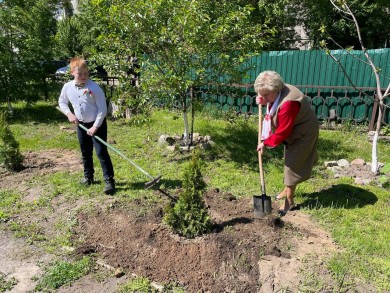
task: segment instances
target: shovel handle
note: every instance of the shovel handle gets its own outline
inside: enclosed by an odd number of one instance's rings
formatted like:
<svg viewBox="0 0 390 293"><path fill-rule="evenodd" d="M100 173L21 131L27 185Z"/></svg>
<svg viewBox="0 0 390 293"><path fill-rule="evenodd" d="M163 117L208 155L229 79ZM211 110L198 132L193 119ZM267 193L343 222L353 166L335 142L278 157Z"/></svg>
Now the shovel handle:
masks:
<svg viewBox="0 0 390 293"><path fill-rule="evenodd" d="M261 188L262 194L266 194L265 184L264 179L264 174L262 160L262 155L260 151L258 153L259 170L260 176ZM258 141L258 145L261 144L262 128L262 105L260 104L258 105L259 113L259 122Z"/></svg>

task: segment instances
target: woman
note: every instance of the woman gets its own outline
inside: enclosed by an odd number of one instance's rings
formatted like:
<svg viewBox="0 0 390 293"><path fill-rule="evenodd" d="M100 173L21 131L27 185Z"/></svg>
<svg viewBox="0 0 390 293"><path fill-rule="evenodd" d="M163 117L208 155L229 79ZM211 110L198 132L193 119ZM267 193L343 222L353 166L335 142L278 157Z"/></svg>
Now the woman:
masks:
<svg viewBox="0 0 390 293"><path fill-rule="evenodd" d="M305 97L302 92L292 85L285 84L279 74L273 71L264 71L258 75L254 84L254 88L257 95L256 100L257 104L267 105L267 113L263 122L262 133L262 141L257 147L258 152L264 153L265 148L273 148L281 144L285 145L284 190L277 195L277 199L285 199L279 211L282 216L296 207L294 203L294 196L297 184L306 180L311 176L313 166L317 161L317 147L319 132L319 122L314 112L311 108L309 102Z"/></svg>

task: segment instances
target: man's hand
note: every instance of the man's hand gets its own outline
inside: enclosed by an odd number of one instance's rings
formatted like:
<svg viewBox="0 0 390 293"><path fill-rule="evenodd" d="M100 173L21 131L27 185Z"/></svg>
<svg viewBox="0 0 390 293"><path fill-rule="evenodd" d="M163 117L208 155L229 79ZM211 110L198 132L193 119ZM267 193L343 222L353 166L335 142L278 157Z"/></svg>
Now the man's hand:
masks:
<svg viewBox="0 0 390 293"><path fill-rule="evenodd" d="M265 147L263 143L260 143L257 147L257 152L261 152L259 153L263 154Z"/></svg>
<svg viewBox="0 0 390 293"><path fill-rule="evenodd" d="M70 122L77 125L79 124L79 120L77 118L74 114L70 112L70 113L67 114L67 115L69 122Z"/></svg>
<svg viewBox="0 0 390 293"><path fill-rule="evenodd" d="M93 136L96 132L98 128L93 126L92 128L91 126L91 128L87 130L87 134L91 136Z"/></svg>

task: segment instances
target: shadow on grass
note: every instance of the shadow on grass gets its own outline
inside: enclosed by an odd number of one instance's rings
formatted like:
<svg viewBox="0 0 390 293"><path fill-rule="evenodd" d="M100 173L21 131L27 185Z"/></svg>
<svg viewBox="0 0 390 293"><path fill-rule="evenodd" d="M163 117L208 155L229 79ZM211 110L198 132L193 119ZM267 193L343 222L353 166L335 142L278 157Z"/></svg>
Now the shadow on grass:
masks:
<svg viewBox="0 0 390 293"><path fill-rule="evenodd" d="M346 184L338 184L331 187L327 189L322 190L318 192L303 195L303 201L300 205L309 209L324 208L326 207L351 209L356 208L361 208L367 205L372 205L376 203L378 199L372 192L365 190L361 188Z"/></svg>
<svg viewBox="0 0 390 293"><path fill-rule="evenodd" d="M319 156L322 161L329 161L338 160L345 157L345 156L353 150L353 145L350 146L352 147L346 147L345 144L343 145L339 143L333 139L327 139L320 136L318 144L318 150ZM342 134L340 131L340 136L342 136Z"/></svg>
<svg viewBox="0 0 390 293"><path fill-rule="evenodd" d="M236 123L225 128L222 133L213 131L213 129L206 129L206 126L202 131L206 133L210 133L213 141L217 144L216 148L218 153L223 153L227 158L227 159L235 162L241 165L248 165L252 168L258 170L258 159L256 150L258 138L258 134L252 122L246 121ZM276 158L283 158L283 146L282 146L267 150L263 156L263 161L264 163L272 161Z"/></svg>
<svg viewBox="0 0 390 293"><path fill-rule="evenodd" d="M46 123L48 124L53 123L68 122L67 118L61 112L56 109L56 104L51 105L45 104L38 104L40 103L29 106L26 106L22 108L18 107L14 109L14 116L10 119L10 123L16 123L25 124L33 122L40 123Z"/></svg>
<svg viewBox="0 0 390 293"><path fill-rule="evenodd" d="M150 189L154 189L154 190L158 189L162 186L164 186L164 189L168 188L170 189L174 189L182 186L182 182L181 180L177 180L161 179L158 183L153 186L150 187ZM146 189L145 186L146 183L150 181L143 181L141 182L135 182L131 183L128 185L130 189L140 190L142 189Z"/></svg>

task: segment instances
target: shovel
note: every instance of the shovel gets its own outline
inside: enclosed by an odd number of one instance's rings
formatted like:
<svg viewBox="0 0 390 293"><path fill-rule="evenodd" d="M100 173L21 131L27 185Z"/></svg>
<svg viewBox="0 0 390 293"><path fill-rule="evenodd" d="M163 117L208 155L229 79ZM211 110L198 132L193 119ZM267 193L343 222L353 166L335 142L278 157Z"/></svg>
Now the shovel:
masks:
<svg viewBox="0 0 390 293"><path fill-rule="evenodd" d="M264 178L264 173L262 163L262 156L261 152L258 152L259 169L260 173L261 191L262 195L254 195L253 197L254 213L254 217L257 218L262 218L267 215L271 213L271 197L267 196L266 194ZM262 143L261 142L262 126L262 108L260 104L259 105L259 125L258 140L258 144Z"/></svg>
<svg viewBox="0 0 390 293"><path fill-rule="evenodd" d="M145 183L145 189L149 188L153 186L159 182L162 176L154 177L148 173L139 166L136 164L117 149L110 145L98 136L94 135L93 137L95 138L103 144L119 155L130 163L137 169L145 175L151 180ZM86 131L89 130L84 126L78 123L78 126L82 129ZM64 114L61 109L57 106L57 110L58 110Z"/></svg>

